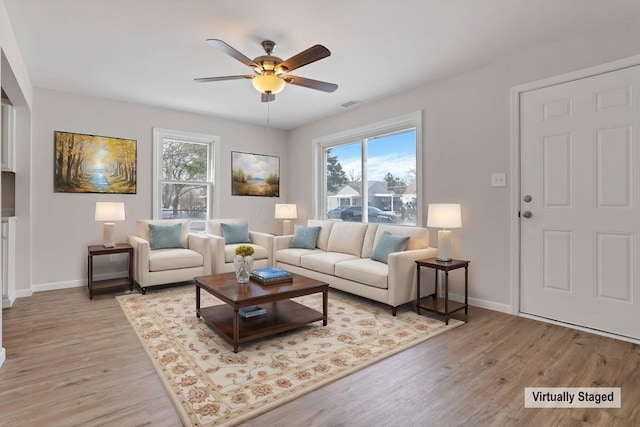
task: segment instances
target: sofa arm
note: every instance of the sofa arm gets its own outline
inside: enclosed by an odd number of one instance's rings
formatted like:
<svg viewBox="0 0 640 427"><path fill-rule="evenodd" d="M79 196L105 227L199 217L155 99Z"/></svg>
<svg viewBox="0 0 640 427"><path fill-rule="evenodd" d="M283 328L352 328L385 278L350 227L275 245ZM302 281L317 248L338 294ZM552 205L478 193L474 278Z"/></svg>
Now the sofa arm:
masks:
<svg viewBox="0 0 640 427"><path fill-rule="evenodd" d="M284 236L273 236L272 245L273 243L273 251L272 258L274 267L277 263L277 259L276 255L279 250L288 248L291 241L294 235L286 235Z"/></svg>
<svg viewBox="0 0 640 427"><path fill-rule="evenodd" d="M211 271L213 274L222 273L224 272L225 256L225 240L223 237L211 234L206 234L209 241L210 251L211 266Z"/></svg>
<svg viewBox="0 0 640 427"><path fill-rule="evenodd" d="M437 248L427 248L391 253L388 259L388 265L389 269L388 276L389 304L394 307L396 307L407 302L415 299L416 295L416 265L414 261L434 257L437 255Z"/></svg>
<svg viewBox="0 0 640 427"><path fill-rule="evenodd" d="M264 247L266 249L268 258L268 265L273 267L273 235L268 233L253 231L249 231L250 240L253 244Z"/></svg>
<svg viewBox="0 0 640 427"><path fill-rule="evenodd" d="M203 274L207 275L212 273L212 269L211 265L212 263L211 246L209 242L209 236L205 234L200 234L190 233L188 237L188 243L189 249L193 250L199 253L203 258Z"/></svg>
<svg viewBox="0 0 640 427"><path fill-rule="evenodd" d="M128 235L128 242L133 248L134 255L133 256L134 265L133 272L133 279L142 287L146 287L149 282L149 260L150 246L149 242L136 235Z"/></svg>

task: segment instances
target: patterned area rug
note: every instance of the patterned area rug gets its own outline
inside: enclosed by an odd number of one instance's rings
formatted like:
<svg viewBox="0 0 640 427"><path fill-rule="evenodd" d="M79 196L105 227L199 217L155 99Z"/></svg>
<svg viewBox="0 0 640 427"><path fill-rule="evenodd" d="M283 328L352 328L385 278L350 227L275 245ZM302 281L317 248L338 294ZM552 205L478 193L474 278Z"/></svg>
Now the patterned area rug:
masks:
<svg viewBox="0 0 640 427"><path fill-rule="evenodd" d="M451 318L448 327L441 321L399 307L397 318L392 316L390 308L340 292L329 291L329 323L324 328L321 321L293 331L242 344L237 353L202 320L195 317L195 286L188 286L143 294L130 294L116 297L140 339L175 404L184 424L188 426L206 426L235 425L416 344L464 323ZM320 293L294 299L321 312L322 299ZM223 303L204 291L202 297L202 307Z"/></svg>

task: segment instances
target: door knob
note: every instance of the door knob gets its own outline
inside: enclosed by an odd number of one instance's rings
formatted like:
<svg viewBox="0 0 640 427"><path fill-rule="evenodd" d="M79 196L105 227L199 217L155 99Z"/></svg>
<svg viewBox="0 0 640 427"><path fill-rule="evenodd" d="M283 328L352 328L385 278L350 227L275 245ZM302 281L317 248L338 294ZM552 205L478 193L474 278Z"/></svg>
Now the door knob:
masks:
<svg viewBox="0 0 640 427"><path fill-rule="evenodd" d="M532 197L529 195L525 195L523 198L524 202L528 202L527 203L532 201Z"/></svg>
<svg viewBox="0 0 640 427"><path fill-rule="evenodd" d="M522 217L527 218L527 219L532 217L532 215L531 211L525 211L521 213Z"/></svg>

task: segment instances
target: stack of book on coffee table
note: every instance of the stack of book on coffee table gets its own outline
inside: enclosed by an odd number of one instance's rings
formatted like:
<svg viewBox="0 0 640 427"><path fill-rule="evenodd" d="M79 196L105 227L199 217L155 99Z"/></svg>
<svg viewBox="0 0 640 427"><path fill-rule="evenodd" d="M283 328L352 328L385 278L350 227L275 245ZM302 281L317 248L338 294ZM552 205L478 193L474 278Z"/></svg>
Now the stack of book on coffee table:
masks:
<svg viewBox="0 0 640 427"><path fill-rule="evenodd" d="M251 278L256 281L260 283L265 285L270 284L277 284L281 283L292 282L292 274L289 272L278 268L272 267L268 267L266 268L262 268L251 271Z"/></svg>
<svg viewBox="0 0 640 427"><path fill-rule="evenodd" d="M259 306L248 306L250 307L246 307L239 309L239 313L241 317L245 318L249 318L264 314L266 314L266 309Z"/></svg>

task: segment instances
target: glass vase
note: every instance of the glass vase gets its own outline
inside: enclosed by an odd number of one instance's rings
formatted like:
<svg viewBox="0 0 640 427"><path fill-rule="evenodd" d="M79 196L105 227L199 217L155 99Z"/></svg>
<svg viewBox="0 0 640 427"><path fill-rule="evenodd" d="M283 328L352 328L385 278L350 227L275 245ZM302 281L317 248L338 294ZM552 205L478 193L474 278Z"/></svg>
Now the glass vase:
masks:
<svg viewBox="0 0 640 427"><path fill-rule="evenodd" d="M252 256L245 256L237 255L234 259L234 263L236 278L238 283L247 283L250 278L250 273L252 269L253 264L253 260Z"/></svg>

